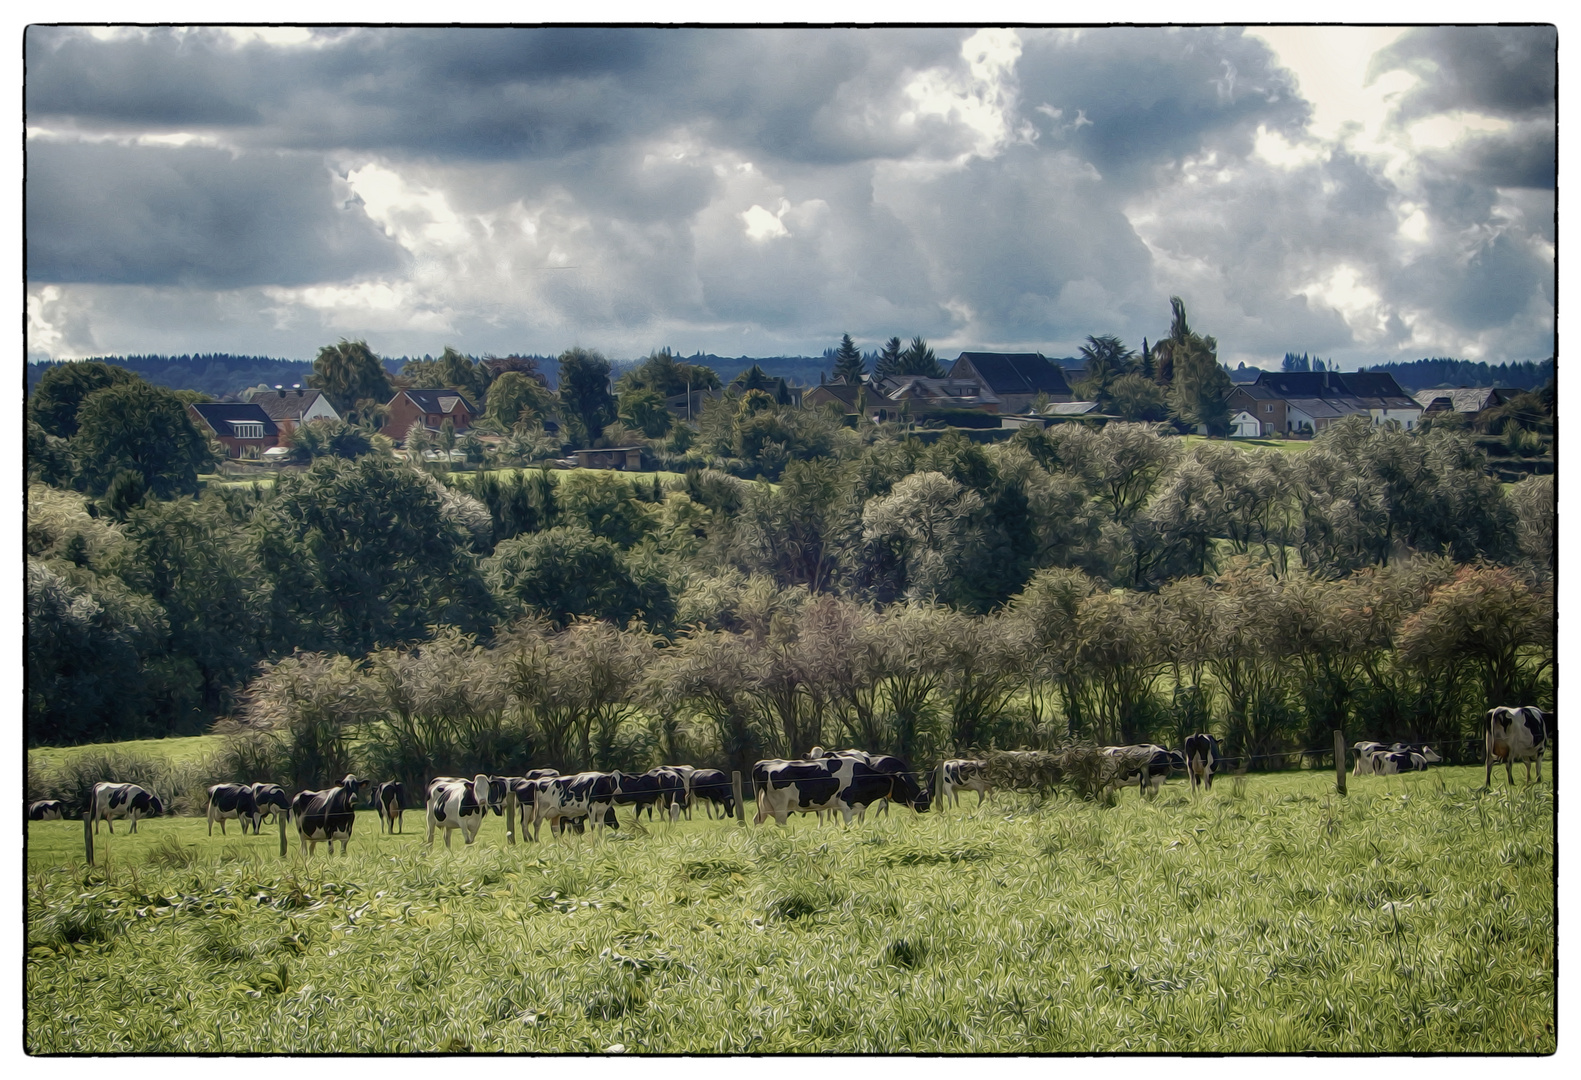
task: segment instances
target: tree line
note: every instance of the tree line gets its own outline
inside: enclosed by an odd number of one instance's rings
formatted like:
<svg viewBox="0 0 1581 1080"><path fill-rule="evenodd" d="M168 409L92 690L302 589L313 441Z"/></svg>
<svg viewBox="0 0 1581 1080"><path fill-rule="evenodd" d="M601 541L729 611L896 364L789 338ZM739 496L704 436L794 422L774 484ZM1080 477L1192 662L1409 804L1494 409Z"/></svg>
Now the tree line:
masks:
<svg viewBox="0 0 1581 1080"><path fill-rule="evenodd" d="M724 762L836 740L917 755L1032 742L1052 731L1129 742L1206 726L1247 751L1301 746L1331 726L1420 739L1466 731L1489 700L1553 701L1553 483L1540 476L1503 490L1465 431L1404 432L1355 419L1336 425L1300 454L1179 440L1150 425L1025 429L1009 442L983 447L951 433L931 444L890 429L834 428L818 456L787 462L774 485L697 467L681 477L535 469L437 475L373 449L351 458L329 455L269 486L209 485L196 494L101 491L31 475L27 528L27 729L30 742L70 742L198 730L217 717L261 717L292 754L337 761L356 746L409 747L389 768L414 768L417 759L485 762L485 746L603 767L681 754ZM695 438L753 437L767 404L738 425L702 424ZM445 698L429 731L420 687ZM385 687L376 707L335 687ZM509 668L521 679L509 694L490 681Z"/></svg>

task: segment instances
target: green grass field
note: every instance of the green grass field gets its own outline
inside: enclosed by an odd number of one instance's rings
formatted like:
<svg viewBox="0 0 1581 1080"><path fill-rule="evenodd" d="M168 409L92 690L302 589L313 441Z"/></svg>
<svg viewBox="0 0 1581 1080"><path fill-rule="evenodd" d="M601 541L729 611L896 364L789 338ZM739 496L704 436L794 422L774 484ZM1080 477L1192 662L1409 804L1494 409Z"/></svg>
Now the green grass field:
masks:
<svg viewBox="0 0 1581 1080"><path fill-rule="evenodd" d="M195 736L89 744L61 747L36 747L28 750L28 764L47 769L57 768L72 759L91 753L119 753L151 758L161 758L177 765L198 760L224 747L225 736L216 735Z"/></svg>
<svg viewBox="0 0 1581 1080"><path fill-rule="evenodd" d="M1553 1052L1556 954L1552 783L1481 791L1481 769L1445 768L1408 776L1352 779L1348 798L1333 796L1331 773L1249 776L1239 797L1228 779L1196 799L1176 780L1148 803L1129 790L1113 808L1058 797L1040 808L1009 795L979 810L921 815L902 809L848 830L801 818L785 829L704 819L617 837L505 845L502 819L490 817L475 847L425 846L422 813L407 813L405 836L381 836L372 813L360 813L348 859L327 856L278 858L278 833L208 838L204 820L165 818L99 835L100 867L84 868L80 820L29 825L25 1043L29 1052L407 1052L440 1050L689 1052L1394 1051Z"/></svg>

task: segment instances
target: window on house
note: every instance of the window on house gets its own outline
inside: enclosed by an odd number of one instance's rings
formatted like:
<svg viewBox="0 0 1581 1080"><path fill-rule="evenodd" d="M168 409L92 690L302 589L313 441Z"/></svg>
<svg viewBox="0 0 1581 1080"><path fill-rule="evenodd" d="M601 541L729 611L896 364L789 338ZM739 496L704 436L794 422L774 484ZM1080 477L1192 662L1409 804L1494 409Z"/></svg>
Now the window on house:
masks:
<svg viewBox="0 0 1581 1080"><path fill-rule="evenodd" d="M1274 411L1274 406L1271 404L1265 404L1265 412L1271 415Z"/></svg>
<svg viewBox="0 0 1581 1080"><path fill-rule="evenodd" d="M263 424L259 422L231 422L234 437L245 439L260 439L264 437Z"/></svg>

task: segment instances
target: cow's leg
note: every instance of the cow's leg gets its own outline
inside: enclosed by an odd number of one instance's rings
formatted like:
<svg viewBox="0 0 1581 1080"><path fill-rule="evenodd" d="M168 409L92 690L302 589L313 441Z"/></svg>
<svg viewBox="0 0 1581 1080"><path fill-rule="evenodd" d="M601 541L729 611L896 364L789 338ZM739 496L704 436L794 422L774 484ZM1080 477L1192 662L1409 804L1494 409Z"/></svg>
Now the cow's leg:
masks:
<svg viewBox="0 0 1581 1080"><path fill-rule="evenodd" d="M427 843L431 846L433 843L436 824L433 814L430 812L427 817L427 829L428 827Z"/></svg>
<svg viewBox="0 0 1581 1080"><path fill-rule="evenodd" d="M347 846L349 839L349 834L341 838L341 854L344 859L347 853Z"/></svg>
<svg viewBox="0 0 1581 1080"><path fill-rule="evenodd" d="M1507 784L1513 786L1513 753L1505 756L1505 761L1507 772Z"/></svg>
<svg viewBox="0 0 1581 1080"><path fill-rule="evenodd" d="M222 837L226 835L226 818L222 815L219 820L222 828Z"/></svg>
<svg viewBox="0 0 1581 1080"><path fill-rule="evenodd" d="M134 833L137 831L138 815L134 809L129 815L130 823L129 833Z"/></svg>
<svg viewBox="0 0 1581 1080"><path fill-rule="evenodd" d="M445 846L448 850L451 846L451 842L452 830L447 827L444 831Z"/></svg>
<svg viewBox="0 0 1581 1080"><path fill-rule="evenodd" d="M1491 773L1494 761L1494 756L1490 747L1485 747L1485 788L1491 788Z"/></svg>
<svg viewBox="0 0 1581 1080"><path fill-rule="evenodd" d="M113 822L114 818L107 813L105 816L105 824L109 831L109 833L113 835Z"/></svg>

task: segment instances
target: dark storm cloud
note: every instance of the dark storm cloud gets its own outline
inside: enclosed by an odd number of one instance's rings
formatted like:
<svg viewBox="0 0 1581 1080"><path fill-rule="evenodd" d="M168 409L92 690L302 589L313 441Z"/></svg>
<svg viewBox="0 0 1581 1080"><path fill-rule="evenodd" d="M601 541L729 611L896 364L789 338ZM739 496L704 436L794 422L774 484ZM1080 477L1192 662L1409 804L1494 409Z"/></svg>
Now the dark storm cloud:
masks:
<svg viewBox="0 0 1581 1080"><path fill-rule="evenodd" d="M1030 36L1019 79L1024 110L1046 105L1062 111L1058 120L1043 114L1033 120L1095 165L1106 180L1147 184L1150 167L1197 152L1205 145L1222 144L1225 151L1239 155L1250 151L1251 137L1260 123L1273 130L1298 132L1310 113L1309 105L1294 93L1293 77L1277 65L1266 43L1226 28L1188 30L1117 28L1100 32Z"/></svg>
<svg viewBox="0 0 1581 1080"><path fill-rule="evenodd" d="M145 301L212 330L252 302L249 335L289 326L294 348L334 334L389 333L383 348L422 353L452 342L473 350L557 349L574 340L631 355L656 346L815 352L847 330L868 348L893 334L1064 353L1090 333L1118 333L1133 345L1167 331L1169 293L1184 293L1197 324L1233 359L1311 347L1370 361L1405 345L1402 311L1481 334L1483 347L1529 353L1551 278L1553 150L1551 30L1414 30L1378 57L1371 74L1408 69L1420 79L1397 105L1387 153L1311 136L1312 108L1263 40L1212 28L1019 31L1020 57L1003 47L975 69L961 48L973 30L357 29L319 32L308 46L241 43L220 30L152 30L98 39L83 29L30 28L27 38L29 280L139 284L134 304L104 286L63 291L42 308L63 339L113 348L108 329ZM1509 125L1386 164L1413 123L1449 109L1492 115ZM1256 152L1260 128L1284 136L1291 154L1273 163ZM251 286L247 302L197 304L192 292ZM367 286L294 297L271 287L360 281ZM148 145L151 134L207 138L225 150ZM1379 318L1324 298L1378 293ZM354 171L368 213L335 175ZM1429 224L1399 231L1416 206ZM1361 290L1330 287L1350 272ZM90 327L74 303L102 313Z"/></svg>
<svg viewBox="0 0 1581 1080"><path fill-rule="evenodd" d="M1403 96L1398 109L1403 120L1451 110L1466 110L1508 117L1551 115L1555 106L1557 32L1554 26L1514 27L1431 27L1411 30L1390 46L1378 52L1369 65L1369 80L1393 70L1407 70L1423 80Z"/></svg>
<svg viewBox="0 0 1581 1080"><path fill-rule="evenodd" d="M194 147L132 147L103 143L68 143L34 139L28 147L27 214L28 278L39 281L186 285L219 289L258 284L299 285L394 269L402 265L402 253L357 207L337 203L333 175L318 156L263 153L234 156L227 151Z"/></svg>
<svg viewBox="0 0 1581 1080"><path fill-rule="evenodd" d="M861 110L840 105L889 84L907 67L951 61L959 51L960 31L681 31L657 29L387 29L348 31L322 47L285 49L237 44L218 31L151 30L146 36L99 41L79 29L33 28L28 35L27 108L35 124L62 116L87 127L129 124L170 128L227 125L240 142L308 149L361 149L489 160L576 153L675 125L701 125L720 144L795 160L834 161L905 155L930 135L947 139L950 133L926 123L909 136L859 121Z"/></svg>

